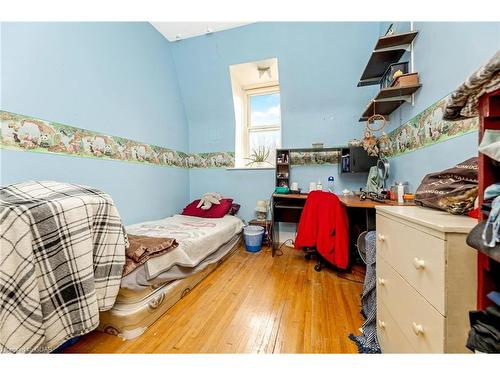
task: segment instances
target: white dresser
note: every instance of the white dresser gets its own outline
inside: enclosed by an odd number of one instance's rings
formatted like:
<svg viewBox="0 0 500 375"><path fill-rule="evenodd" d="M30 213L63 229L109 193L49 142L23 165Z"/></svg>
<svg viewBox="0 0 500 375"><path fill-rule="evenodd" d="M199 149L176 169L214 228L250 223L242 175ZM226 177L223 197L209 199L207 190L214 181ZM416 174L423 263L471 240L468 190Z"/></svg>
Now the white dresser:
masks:
<svg viewBox="0 0 500 375"><path fill-rule="evenodd" d="M465 345L469 328L468 311L476 309L477 269L477 253L465 244L466 236L476 223L474 219L464 216L457 216L441 211L413 206L377 206L376 210L377 242L377 331L382 353L453 353L468 352Z"/></svg>

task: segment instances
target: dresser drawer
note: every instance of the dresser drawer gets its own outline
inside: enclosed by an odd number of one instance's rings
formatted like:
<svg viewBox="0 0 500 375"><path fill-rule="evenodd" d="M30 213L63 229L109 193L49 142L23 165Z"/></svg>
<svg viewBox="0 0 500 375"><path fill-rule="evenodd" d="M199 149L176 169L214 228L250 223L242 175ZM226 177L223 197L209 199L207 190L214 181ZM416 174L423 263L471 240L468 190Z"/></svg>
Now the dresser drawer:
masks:
<svg viewBox="0 0 500 375"><path fill-rule="evenodd" d="M416 351L411 345L409 341L405 336L389 312L387 307L382 303L377 303L377 337L383 353L412 353Z"/></svg>
<svg viewBox="0 0 500 375"><path fill-rule="evenodd" d="M377 256L377 305L386 307L388 311L416 353L444 353L445 324L445 318L432 306L413 288L386 262L379 256Z"/></svg>
<svg viewBox="0 0 500 375"><path fill-rule="evenodd" d="M397 272L435 307L442 315L446 315L445 306L445 251L446 241L381 215L377 213L377 254L389 263Z"/></svg>

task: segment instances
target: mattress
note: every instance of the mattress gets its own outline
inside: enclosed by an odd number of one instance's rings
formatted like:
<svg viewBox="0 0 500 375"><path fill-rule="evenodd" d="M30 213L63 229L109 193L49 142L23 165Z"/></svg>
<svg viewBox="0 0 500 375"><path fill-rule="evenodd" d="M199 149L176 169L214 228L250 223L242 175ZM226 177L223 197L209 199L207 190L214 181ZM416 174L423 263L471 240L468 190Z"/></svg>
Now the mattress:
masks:
<svg viewBox="0 0 500 375"><path fill-rule="evenodd" d="M127 233L138 235L143 235L155 237L171 237L176 239L179 244L176 248L160 256L149 259L144 265L144 269L147 280L152 280L175 265L185 267L196 267L208 256L214 252L236 235L240 233L244 225L241 219L235 216L227 215L221 218L203 218L181 215L175 215L164 219L137 224L126 227Z"/></svg>
<svg viewBox="0 0 500 375"><path fill-rule="evenodd" d="M210 265L219 261L229 253L241 239L240 234L234 236L226 243L210 254L195 267L186 267L178 265L174 265L168 270L161 273L153 279L147 281L147 277L144 265L142 265L129 274L122 278L121 285L117 299L118 302L130 303L137 302L157 289L167 283L185 278L202 271Z"/></svg>
<svg viewBox="0 0 500 375"><path fill-rule="evenodd" d="M147 289L133 293L129 291L128 293L121 290L116 302L112 309L101 313L98 330L127 339L132 339L139 336L171 307L190 292L194 287L214 270L229 257L234 253L241 243L241 235L237 235L236 241L230 241L231 245L227 247L224 255L218 260L206 265L203 269L184 278L163 284L157 288Z"/></svg>

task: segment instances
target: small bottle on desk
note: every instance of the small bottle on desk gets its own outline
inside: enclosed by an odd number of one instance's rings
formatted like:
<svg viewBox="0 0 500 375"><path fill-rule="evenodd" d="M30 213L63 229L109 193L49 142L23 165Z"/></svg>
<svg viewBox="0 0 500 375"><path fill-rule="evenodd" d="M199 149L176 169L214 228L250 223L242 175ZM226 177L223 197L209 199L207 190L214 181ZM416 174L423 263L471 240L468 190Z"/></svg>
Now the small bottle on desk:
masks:
<svg viewBox="0 0 500 375"><path fill-rule="evenodd" d="M320 191L324 190L323 189L323 187L321 181L322 180L318 180L318 182L316 186L316 189Z"/></svg>
<svg viewBox="0 0 500 375"><path fill-rule="evenodd" d="M397 202L399 203L403 203L404 201L403 194L404 196L405 190L404 192L404 187L403 183L399 182L396 184L397 190Z"/></svg>
<svg viewBox="0 0 500 375"><path fill-rule="evenodd" d="M332 193L334 193L334 178L333 176L329 176L328 179L328 191Z"/></svg>

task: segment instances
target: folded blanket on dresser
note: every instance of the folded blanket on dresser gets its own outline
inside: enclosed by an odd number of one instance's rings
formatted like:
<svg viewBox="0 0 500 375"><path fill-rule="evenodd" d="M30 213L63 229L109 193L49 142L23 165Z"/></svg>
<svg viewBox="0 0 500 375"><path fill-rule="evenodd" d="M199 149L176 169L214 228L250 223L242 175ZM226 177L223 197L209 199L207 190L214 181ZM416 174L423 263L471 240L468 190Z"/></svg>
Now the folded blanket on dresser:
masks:
<svg viewBox="0 0 500 375"><path fill-rule="evenodd" d="M0 188L0 352L50 352L68 339L88 332L96 328L99 322L99 312L112 308L118 294L125 257L126 238L120 216L110 196L98 190L77 185L43 181L16 184Z"/></svg>

